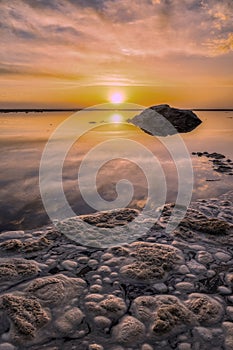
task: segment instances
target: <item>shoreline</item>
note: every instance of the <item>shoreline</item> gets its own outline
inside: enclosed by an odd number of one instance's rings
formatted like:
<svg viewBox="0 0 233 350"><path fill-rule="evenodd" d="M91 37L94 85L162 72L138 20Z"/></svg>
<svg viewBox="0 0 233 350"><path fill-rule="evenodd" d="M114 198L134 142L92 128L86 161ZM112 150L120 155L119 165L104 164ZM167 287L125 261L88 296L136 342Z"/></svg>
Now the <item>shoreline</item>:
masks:
<svg viewBox="0 0 233 350"><path fill-rule="evenodd" d="M175 343L177 349L191 349L194 345L201 349L230 349L233 345L233 300L232 296L233 280L233 217L232 212L233 190L216 198L192 202L184 219L174 231L166 233L165 226L172 212L172 204L165 205L160 220L146 233L140 232L140 237L134 241L104 248L86 246L72 240L50 226L29 231L13 231L0 234L0 283L1 287L0 304L2 325L0 329L2 335L0 345L10 347L15 350L30 349L35 350L43 348L57 350L70 348L108 350L120 349L151 350L155 348L166 350L173 349ZM90 222L90 231L94 224L104 228L111 234L115 225L131 219L132 212L126 211L117 217L102 215L86 215L84 219ZM85 241L87 231L82 233Z"/></svg>

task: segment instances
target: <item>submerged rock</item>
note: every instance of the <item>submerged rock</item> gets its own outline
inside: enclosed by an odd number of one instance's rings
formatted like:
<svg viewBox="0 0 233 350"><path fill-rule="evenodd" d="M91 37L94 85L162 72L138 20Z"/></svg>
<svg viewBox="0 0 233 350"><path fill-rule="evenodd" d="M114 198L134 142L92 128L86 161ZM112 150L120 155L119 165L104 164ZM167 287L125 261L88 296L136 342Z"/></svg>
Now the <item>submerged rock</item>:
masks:
<svg viewBox="0 0 233 350"><path fill-rule="evenodd" d="M204 325L209 325L214 324L221 320L223 316L224 312L223 306L215 299L207 295L198 293L194 293L190 295L189 299L186 303L187 307L195 314L199 322Z"/></svg>
<svg viewBox="0 0 233 350"><path fill-rule="evenodd" d="M16 281L25 280L34 277L38 274L40 270L37 263L31 260L27 260L22 258L4 258L0 259L0 282L6 282L10 284L12 284L16 282Z"/></svg>
<svg viewBox="0 0 233 350"><path fill-rule="evenodd" d="M201 122L201 121L192 111L188 110L184 110L173 108L166 104L161 105L153 106L146 109L142 112L131 119L128 119L128 122L133 124L139 127L144 131L149 134L159 136L163 136L172 135L178 133L184 133L189 132L196 128Z"/></svg>
<svg viewBox="0 0 233 350"><path fill-rule="evenodd" d="M193 326L198 324L197 318L177 297L169 295L160 295L158 296L142 296L135 299L132 305L132 312L138 319L147 324L151 337L155 338L166 337L170 335L174 335L186 330L188 327Z"/></svg>
<svg viewBox="0 0 233 350"><path fill-rule="evenodd" d="M0 309L4 310L11 321L12 325L10 329L10 337L16 341L23 341L26 337L26 339L30 339L34 337L37 330L46 324L49 320L49 316L36 299L22 297L11 294L6 294L0 297Z"/></svg>
<svg viewBox="0 0 233 350"><path fill-rule="evenodd" d="M120 343L127 344L133 344L138 343L143 340L143 337L145 332L145 328L144 324L137 319L131 316L125 316L120 322L113 330L113 334L115 335L115 339Z"/></svg>
<svg viewBox="0 0 233 350"><path fill-rule="evenodd" d="M183 256L180 250L176 248L164 244L148 243L137 242L130 245L132 250L130 259L126 260L120 270L120 273L123 278L127 280L133 280L139 282L145 282L159 280L163 279L168 272L175 268L177 264L183 263Z"/></svg>
<svg viewBox="0 0 233 350"><path fill-rule="evenodd" d="M29 295L34 296L38 298L42 304L47 305L62 305L65 301L69 301L73 298L80 296L86 286L86 282L82 279L78 278L74 278L68 277L62 274L58 274L53 277L44 277L35 279L34 281L30 283L26 290Z"/></svg>

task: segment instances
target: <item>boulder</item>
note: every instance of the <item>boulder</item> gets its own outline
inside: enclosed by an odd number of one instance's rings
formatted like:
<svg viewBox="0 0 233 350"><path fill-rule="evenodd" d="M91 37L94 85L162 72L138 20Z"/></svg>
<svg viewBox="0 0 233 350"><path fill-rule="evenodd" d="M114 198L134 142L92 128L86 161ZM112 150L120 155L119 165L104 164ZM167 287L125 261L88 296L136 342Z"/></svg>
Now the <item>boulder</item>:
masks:
<svg viewBox="0 0 233 350"><path fill-rule="evenodd" d="M154 106L148 108L144 110L138 115L137 115L131 119L128 119L128 122L133 124L137 126L147 133L151 135L161 136L165 136L172 135L178 133L184 133L189 132L196 128L202 122L197 116L197 115L190 110L185 110L173 108L166 104Z"/></svg>

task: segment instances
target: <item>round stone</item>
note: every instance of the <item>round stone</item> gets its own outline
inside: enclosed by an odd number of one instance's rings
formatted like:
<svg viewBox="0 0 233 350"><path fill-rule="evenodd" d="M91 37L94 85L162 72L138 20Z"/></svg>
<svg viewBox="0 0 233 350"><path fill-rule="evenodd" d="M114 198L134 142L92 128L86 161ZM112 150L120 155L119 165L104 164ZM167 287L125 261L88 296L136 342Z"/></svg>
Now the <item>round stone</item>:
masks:
<svg viewBox="0 0 233 350"><path fill-rule="evenodd" d="M232 257L228 254L222 252L218 252L215 254L215 258L223 262L226 262L230 260L231 258Z"/></svg>
<svg viewBox="0 0 233 350"><path fill-rule="evenodd" d="M208 253L210 252L203 251L199 251L197 255L197 261L202 264L207 264L213 261L213 257L212 254Z"/></svg>
<svg viewBox="0 0 233 350"><path fill-rule="evenodd" d="M227 315L230 320L233 320L233 306L228 306L226 309L226 311Z"/></svg>
<svg viewBox="0 0 233 350"><path fill-rule="evenodd" d="M219 293L223 295L230 295L232 291L230 291L232 290L224 286L219 286L218 289Z"/></svg>
<svg viewBox="0 0 233 350"><path fill-rule="evenodd" d="M185 291L190 292L194 290L194 285L192 283L186 282L180 282L176 284L175 287L177 290L181 291Z"/></svg>
<svg viewBox="0 0 233 350"><path fill-rule="evenodd" d="M70 271L71 270L75 269L77 266L77 262L70 260L66 260L61 263L61 264L63 268Z"/></svg>
<svg viewBox="0 0 233 350"><path fill-rule="evenodd" d="M166 293L167 291L167 286L163 283L157 283L153 285L153 287L157 292L162 293Z"/></svg>
<svg viewBox="0 0 233 350"><path fill-rule="evenodd" d="M180 343L178 346L178 350L191 350L191 344L187 343Z"/></svg>

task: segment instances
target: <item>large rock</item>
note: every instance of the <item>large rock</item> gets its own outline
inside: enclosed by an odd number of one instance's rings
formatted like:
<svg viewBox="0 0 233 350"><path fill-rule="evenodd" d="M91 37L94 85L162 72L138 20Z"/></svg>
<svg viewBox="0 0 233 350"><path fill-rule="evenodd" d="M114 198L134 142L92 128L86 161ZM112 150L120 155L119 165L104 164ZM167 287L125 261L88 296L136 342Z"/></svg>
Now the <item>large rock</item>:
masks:
<svg viewBox="0 0 233 350"><path fill-rule="evenodd" d="M131 119L128 119L128 122L133 124L139 127L144 131L152 135L161 136L174 135L172 134L189 132L196 128L202 121L198 118L196 114L189 110L184 110L173 108L166 104L161 105L153 106L146 109L141 113L137 115Z"/></svg>

